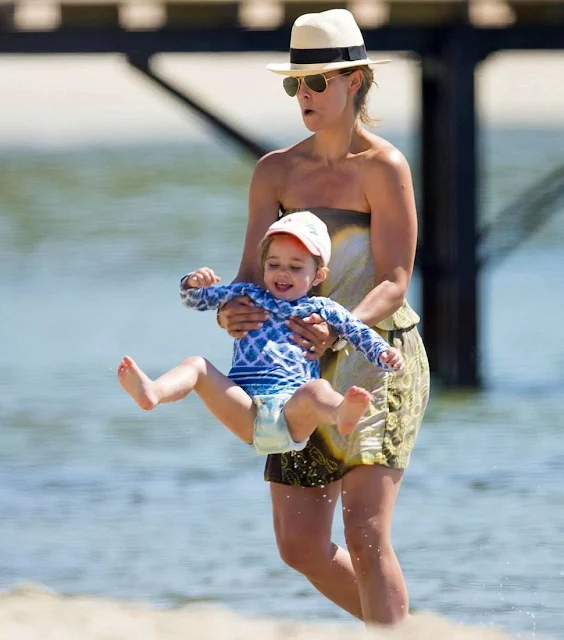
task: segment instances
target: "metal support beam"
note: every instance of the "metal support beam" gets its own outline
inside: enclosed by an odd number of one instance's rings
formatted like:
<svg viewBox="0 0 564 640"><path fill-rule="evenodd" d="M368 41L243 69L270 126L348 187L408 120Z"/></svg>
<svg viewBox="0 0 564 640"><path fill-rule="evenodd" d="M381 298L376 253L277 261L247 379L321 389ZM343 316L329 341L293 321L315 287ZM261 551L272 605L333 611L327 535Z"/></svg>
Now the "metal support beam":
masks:
<svg viewBox="0 0 564 640"><path fill-rule="evenodd" d="M422 219L423 253L422 259L423 279L423 332L432 370L446 386L479 387L478 344L478 266L476 256L477 220L476 122L474 73L479 57L477 43L471 30L462 27L452 30L442 43L440 56L422 58L422 94L421 159L423 204Z"/></svg>
<svg viewBox="0 0 564 640"><path fill-rule="evenodd" d="M287 53L291 30L290 26L282 26L271 29L246 29L241 27L185 28L174 29L164 28L147 30L105 29L101 28L83 29L60 28L49 31L2 31L0 39L0 53L20 54L84 54L121 53L133 55L151 56L155 53L224 52L253 52L276 51ZM376 29L367 29L364 33L368 47L370 41L377 50L401 50L424 51L434 43L435 29L423 29L415 27L384 27Z"/></svg>
<svg viewBox="0 0 564 640"><path fill-rule="evenodd" d="M290 27L284 26L271 29L246 29L239 27L197 28L135 30L99 28L83 29L58 28L51 31L1 31L0 44L0 54L90 54L121 53L130 55L151 56L155 53L224 52L255 52L274 51L287 52L290 38ZM475 34L476 38L487 51L506 50L560 50L564 48L564 28L559 25L516 25L505 28L477 28L468 26ZM368 49L379 51L411 51L421 56L432 54L438 45L455 27L382 26L384 27L362 29Z"/></svg>
<svg viewBox="0 0 564 640"><path fill-rule="evenodd" d="M234 127L230 125L218 116L214 114L202 104L190 97L185 93L176 88L159 76L151 67L149 57L141 57L127 56L128 63L156 84L178 99L192 110L197 112L202 118L218 132L228 139L233 141L256 159L258 159L271 150L271 149L253 140Z"/></svg>

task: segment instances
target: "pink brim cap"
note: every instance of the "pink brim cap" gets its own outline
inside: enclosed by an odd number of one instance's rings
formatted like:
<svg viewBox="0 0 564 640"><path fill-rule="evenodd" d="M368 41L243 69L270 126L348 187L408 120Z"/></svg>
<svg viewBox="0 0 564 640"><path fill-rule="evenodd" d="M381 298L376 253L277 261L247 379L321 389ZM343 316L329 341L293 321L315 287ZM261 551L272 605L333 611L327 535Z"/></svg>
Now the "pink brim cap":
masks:
<svg viewBox="0 0 564 640"><path fill-rule="evenodd" d="M312 255L320 257L324 265L327 266L331 257L331 240L326 227L325 223L316 216L311 211L299 211L287 215L281 218L270 226L266 232L264 237L270 237L277 234L288 234L299 240Z"/></svg>
<svg viewBox="0 0 564 640"><path fill-rule="evenodd" d="M296 238L307 248L309 252L316 256L322 257L321 251L301 230L293 230L289 225L284 229L277 229L269 231L265 234L265 237L276 235L284 234L291 235Z"/></svg>

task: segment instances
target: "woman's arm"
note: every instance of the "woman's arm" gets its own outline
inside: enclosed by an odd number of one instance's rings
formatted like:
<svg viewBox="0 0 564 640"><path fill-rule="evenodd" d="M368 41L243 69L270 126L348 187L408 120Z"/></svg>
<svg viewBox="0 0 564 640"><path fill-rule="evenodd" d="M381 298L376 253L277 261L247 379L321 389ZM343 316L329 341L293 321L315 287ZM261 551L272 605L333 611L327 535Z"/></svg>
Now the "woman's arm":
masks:
<svg viewBox="0 0 564 640"><path fill-rule="evenodd" d="M250 282L263 286L263 279L257 247L269 226L277 220L279 208L279 192L278 181L282 172L280 152L273 152L260 159L254 169L249 192L249 214L242 256L238 272L233 282ZM266 311L253 305L249 298L244 297L232 301L221 308L218 314L218 322L233 338L242 338L250 331L260 328L269 315Z"/></svg>
<svg viewBox="0 0 564 640"><path fill-rule="evenodd" d="M269 226L277 220L280 206L279 199L279 182L282 171L282 163L279 150L263 156L255 166L249 189L249 213L243 251L238 273L234 282L246 281L263 286L263 276L259 262L259 257L257 248Z"/></svg>
<svg viewBox="0 0 564 640"><path fill-rule="evenodd" d="M417 241L417 216L410 168L404 156L397 150L392 147L370 159L365 182L365 191L371 210L371 247L376 269L376 285L356 307L352 312L356 317L369 326L373 326L391 315L402 306L412 274Z"/></svg>
<svg viewBox="0 0 564 640"><path fill-rule="evenodd" d="M374 287L352 311L353 315L370 327L375 325L391 315L403 304L412 273L417 239L417 216L410 168L404 156L390 145L387 149L380 151L367 160L367 169L365 179L365 193L371 209L371 244L377 279ZM293 318L288 324L294 333L292 339L306 351L308 360L318 358L329 347L335 343L337 335L318 315L314 314L306 319Z"/></svg>

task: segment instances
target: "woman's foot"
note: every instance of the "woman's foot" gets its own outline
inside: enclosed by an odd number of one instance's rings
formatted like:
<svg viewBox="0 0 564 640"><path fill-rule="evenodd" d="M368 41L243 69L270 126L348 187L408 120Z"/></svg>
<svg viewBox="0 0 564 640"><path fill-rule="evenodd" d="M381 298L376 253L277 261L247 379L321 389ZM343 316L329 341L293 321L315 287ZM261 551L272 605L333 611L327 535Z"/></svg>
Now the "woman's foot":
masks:
<svg viewBox="0 0 564 640"><path fill-rule="evenodd" d="M357 386L351 386L348 390L345 395L342 403L337 410L337 424L339 432L343 435L347 435L354 431L370 402L371 398L370 393L363 388Z"/></svg>
<svg viewBox="0 0 564 640"><path fill-rule="evenodd" d="M152 410L159 404L159 400L154 388L154 382L143 372L132 358L125 356L118 366L117 373L119 382L122 387L135 401L143 410Z"/></svg>

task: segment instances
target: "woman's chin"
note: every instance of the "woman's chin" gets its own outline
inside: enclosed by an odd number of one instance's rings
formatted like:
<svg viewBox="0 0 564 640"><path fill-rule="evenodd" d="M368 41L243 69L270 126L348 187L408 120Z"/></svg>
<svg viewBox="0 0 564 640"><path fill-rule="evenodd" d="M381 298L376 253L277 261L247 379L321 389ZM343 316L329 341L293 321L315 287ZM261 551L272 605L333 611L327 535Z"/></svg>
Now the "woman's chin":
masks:
<svg viewBox="0 0 564 640"><path fill-rule="evenodd" d="M319 122L315 122L310 118L304 117L303 120L305 126L310 132L315 133L319 131L324 127L320 126Z"/></svg>
<svg viewBox="0 0 564 640"><path fill-rule="evenodd" d="M322 128L321 123L321 118L315 113L313 112L311 113L302 114L302 119L304 124L307 129L313 133L317 132Z"/></svg>
<svg viewBox="0 0 564 640"><path fill-rule="evenodd" d="M308 115L303 115L302 119L305 126L310 132L315 133L325 130L332 129L339 124L339 120L328 119L327 117L323 117L315 113Z"/></svg>

